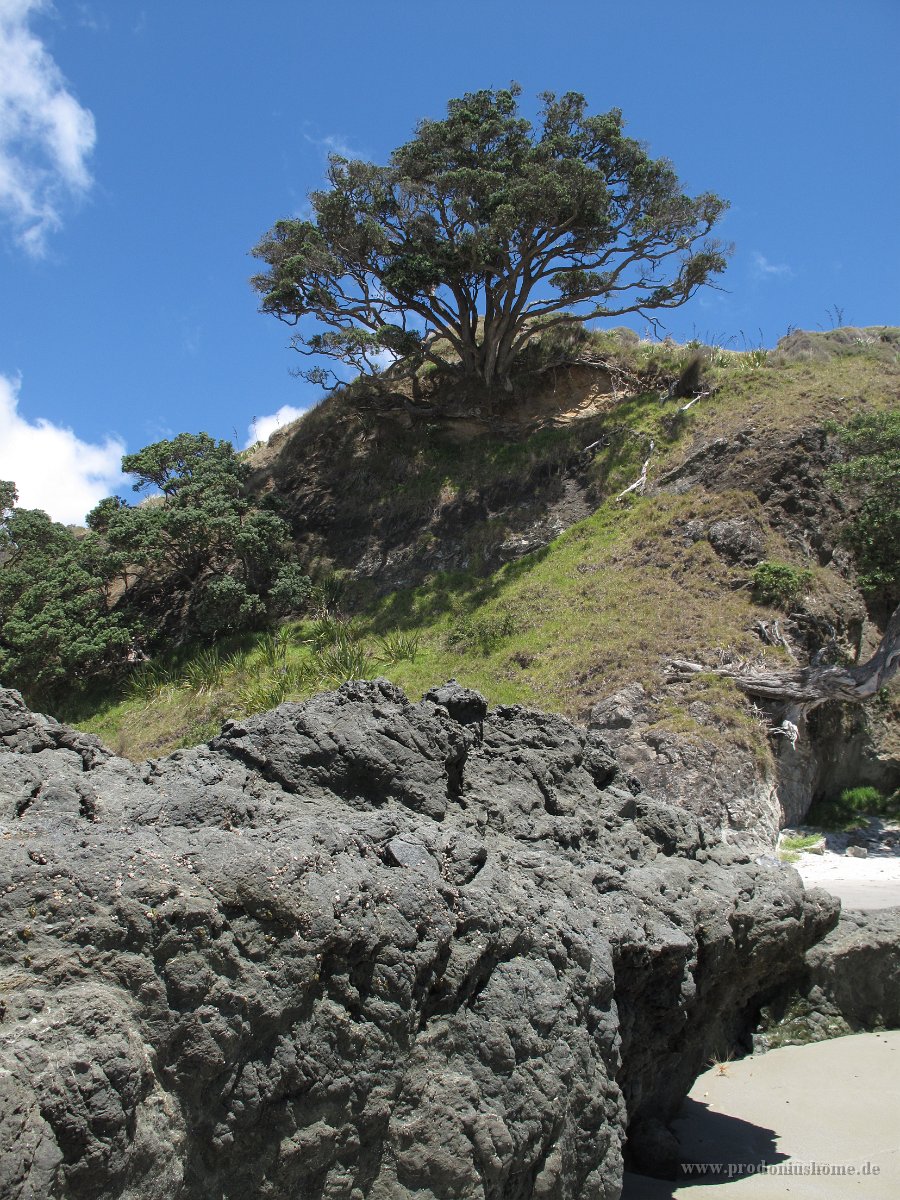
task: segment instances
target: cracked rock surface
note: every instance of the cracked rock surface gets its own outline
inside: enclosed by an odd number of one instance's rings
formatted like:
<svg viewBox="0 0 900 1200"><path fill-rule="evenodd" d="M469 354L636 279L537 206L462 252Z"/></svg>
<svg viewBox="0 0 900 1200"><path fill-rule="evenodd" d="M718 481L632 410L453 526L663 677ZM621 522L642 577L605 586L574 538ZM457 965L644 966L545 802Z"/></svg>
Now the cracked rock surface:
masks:
<svg viewBox="0 0 900 1200"><path fill-rule="evenodd" d="M448 684L412 705L395 685L362 682L225 727L212 743L141 766L114 757L94 739L27 711L17 693L0 690L0 1197L153 1200L546 1198L550 1200L611 1200L619 1195L624 1155L653 1156L651 1131L670 1118L710 1055L748 1030L762 996L801 968L804 954L836 922L836 903L823 892L805 892L794 870L741 853L690 813L626 788L604 738L553 716L510 707L488 711L478 695Z"/></svg>

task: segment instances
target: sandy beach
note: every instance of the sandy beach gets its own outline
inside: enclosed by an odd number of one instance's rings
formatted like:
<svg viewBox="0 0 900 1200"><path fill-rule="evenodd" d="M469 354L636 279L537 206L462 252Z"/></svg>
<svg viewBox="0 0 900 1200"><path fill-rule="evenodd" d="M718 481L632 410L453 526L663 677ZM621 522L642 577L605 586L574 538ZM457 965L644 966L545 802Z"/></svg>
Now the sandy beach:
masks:
<svg viewBox="0 0 900 1200"><path fill-rule="evenodd" d="M852 857L846 854L846 838L841 835L826 835L827 847L823 854L802 852L794 865L807 887L822 887L840 899L844 907L864 910L900 906L900 854L895 846L873 840L869 845L865 857Z"/></svg>
<svg viewBox="0 0 900 1200"><path fill-rule="evenodd" d="M622 1200L853 1200L892 1200L900 1194L900 1031L854 1035L805 1046L791 1046L715 1066L698 1078L673 1126L682 1148L684 1162L696 1172L673 1183L627 1174ZM820 886L839 898L844 908L866 911L900 905L900 855L896 846L872 840L864 858L846 854L846 835L828 835L824 853L803 852L793 865L809 888Z"/></svg>
<svg viewBox="0 0 900 1200"><path fill-rule="evenodd" d="M676 1184L627 1174L622 1200L828 1200L894 1200L900 1193L900 1031L849 1036L805 1046L790 1046L716 1066L698 1078L673 1128L681 1144L685 1163L694 1165L697 1175Z"/></svg>

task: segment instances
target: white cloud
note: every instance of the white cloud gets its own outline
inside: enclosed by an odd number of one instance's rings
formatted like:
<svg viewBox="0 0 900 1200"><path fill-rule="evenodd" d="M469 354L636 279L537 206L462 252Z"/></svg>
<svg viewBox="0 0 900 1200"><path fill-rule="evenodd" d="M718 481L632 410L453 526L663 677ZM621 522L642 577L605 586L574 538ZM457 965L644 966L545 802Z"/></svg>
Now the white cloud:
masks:
<svg viewBox="0 0 900 1200"><path fill-rule="evenodd" d="M303 134L306 141L320 149L324 150L327 155L334 154L352 161L366 158L365 154L351 145L346 139L338 135L327 135L320 138L312 136L308 133Z"/></svg>
<svg viewBox="0 0 900 1200"><path fill-rule="evenodd" d="M380 372L386 370L400 359L400 355L387 348L385 348L370 356L374 367Z"/></svg>
<svg viewBox="0 0 900 1200"><path fill-rule="evenodd" d="M288 405L282 405L275 413L259 417L254 417L248 428L248 437L244 448L250 447L258 442L266 442L275 431L299 418L307 410Z"/></svg>
<svg viewBox="0 0 900 1200"><path fill-rule="evenodd" d="M43 509L55 520L68 524L82 524L87 512L106 496L121 488L124 481L120 473L120 460L125 451L124 443L110 436L100 445L83 442L73 431L39 418L32 424L18 412L19 382L0 375L0 479L13 481L18 489L20 507Z"/></svg>
<svg viewBox="0 0 900 1200"><path fill-rule="evenodd" d="M94 116L72 96L56 63L27 25L31 16L47 8L46 0L0 0L0 213L12 227L14 238L30 254L38 258L45 252L47 237L61 226L61 209L67 197L83 195L93 182L86 163L96 141Z"/></svg>
<svg viewBox="0 0 900 1200"><path fill-rule="evenodd" d="M771 263L765 256L758 252L753 253L753 272L759 278L789 278L793 276L793 270L789 265Z"/></svg>

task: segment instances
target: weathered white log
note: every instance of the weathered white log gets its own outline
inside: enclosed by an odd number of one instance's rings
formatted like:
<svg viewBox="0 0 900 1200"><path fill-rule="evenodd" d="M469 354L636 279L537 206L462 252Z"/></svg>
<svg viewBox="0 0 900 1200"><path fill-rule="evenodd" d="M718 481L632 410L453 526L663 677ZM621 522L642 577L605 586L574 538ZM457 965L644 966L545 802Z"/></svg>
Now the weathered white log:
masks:
<svg viewBox="0 0 900 1200"><path fill-rule="evenodd" d="M649 448L650 454L644 462L641 473L637 480L617 495L616 501L619 501L633 491L643 492L646 485L649 466L651 461L654 448L654 441L651 439Z"/></svg>
<svg viewBox="0 0 900 1200"><path fill-rule="evenodd" d="M683 660L672 660L667 667L671 678L684 680L699 673L713 674L733 679L738 688L751 697L797 705L804 713L829 700L859 703L870 700L900 669L900 606L891 616L878 648L867 662L852 667L811 665L798 670L754 670L725 667L714 668Z"/></svg>
<svg viewBox="0 0 900 1200"><path fill-rule="evenodd" d="M712 394L710 391L704 391L697 395L685 404L679 407L679 412L684 412L686 411L701 399L708 397Z"/></svg>

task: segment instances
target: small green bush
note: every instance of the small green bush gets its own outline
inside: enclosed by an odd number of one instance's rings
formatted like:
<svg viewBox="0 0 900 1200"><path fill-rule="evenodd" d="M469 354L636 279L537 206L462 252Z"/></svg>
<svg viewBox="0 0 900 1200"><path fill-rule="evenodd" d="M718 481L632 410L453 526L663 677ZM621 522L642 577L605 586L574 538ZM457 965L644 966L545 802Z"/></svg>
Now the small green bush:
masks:
<svg viewBox="0 0 900 1200"><path fill-rule="evenodd" d="M318 654L315 661L319 669L322 682L332 685L338 685L349 680L371 678L373 663L373 657L370 651L361 641L339 641Z"/></svg>
<svg viewBox="0 0 900 1200"><path fill-rule="evenodd" d="M384 634L378 641L378 660L387 665L405 661L414 661L418 652L419 634L405 634L401 632Z"/></svg>
<svg viewBox="0 0 900 1200"><path fill-rule="evenodd" d="M790 851L800 851L805 850L819 843L822 839L819 833L814 833L810 834L800 834L784 836L781 840L780 847L785 850Z"/></svg>
<svg viewBox="0 0 900 1200"><path fill-rule="evenodd" d="M843 790L838 797L824 798L815 802L808 815L809 823L827 829L848 831L865 825L863 818L867 816L900 817L900 791L886 797L878 788L870 786L860 786Z"/></svg>
<svg viewBox="0 0 900 1200"><path fill-rule="evenodd" d="M475 652L485 655L490 654L507 637L516 631L516 622L512 612L507 612L478 616L467 613L461 614L455 619L447 635L447 643L449 648L465 652Z"/></svg>
<svg viewBox="0 0 900 1200"><path fill-rule="evenodd" d="M265 606L261 598L250 590L242 581L230 575L225 575L206 582L201 588L192 612L193 624L200 634L209 637L250 629L263 622L265 615Z"/></svg>
<svg viewBox="0 0 900 1200"><path fill-rule="evenodd" d="M772 561L763 561L754 568L752 580L754 600L758 603L784 608L796 600L813 577L810 571L796 568L788 564Z"/></svg>
<svg viewBox="0 0 900 1200"><path fill-rule="evenodd" d="M125 693L128 698L149 703L162 699L173 691L180 681L172 667L163 664L147 661L137 667L128 682Z"/></svg>
<svg viewBox="0 0 900 1200"><path fill-rule="evenodd" d="M885 796L879 789L871 786L860 786L852 789L845 789L840 796L840 803L856 813L864 813L878 815L892 815L898 811L896 797Z"/></svg>
<svg viewBox="0 0 900 1200"><path fill-rule="evenodd" d="M213 691L222 685L226 669L226 664L217 647L202 649L184 668L180 682L182 687L199 695Z"/></svg>
<svg viewBox="0 0 900 1200"><path fill-rule="evenodd" d="M310 642L315 653L319 653L340 644L358 643L361 639L361 632L353 622L341 616L334 615L325 610L312 624L304 636L304 640Z"/></svg>
<svg viewBox="0 0 900 1200"><path fill-rule="evenodd" d="M853 499L857 509L842 532L842 539L853 551L859 573L859 583L863 591L871 595L881 595L891 608L895 604L900 584L900 410L895 407L884 412L858 414L843 427L832 422L825 425L829 432L835 435L845 460L830 469L827 477L832 486Z"/></svg>
<svg viewBox="0 0 900 1200"><path fill-rule="evenodd" d="M280 566L269 594L269 601L272 614L278 616L286 616L292 613L301 612L309 606L313 599L315 590L311 578L295 563L288 563Z"/></svg>

